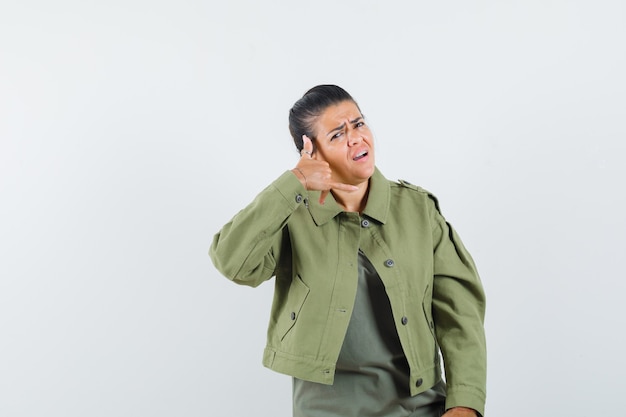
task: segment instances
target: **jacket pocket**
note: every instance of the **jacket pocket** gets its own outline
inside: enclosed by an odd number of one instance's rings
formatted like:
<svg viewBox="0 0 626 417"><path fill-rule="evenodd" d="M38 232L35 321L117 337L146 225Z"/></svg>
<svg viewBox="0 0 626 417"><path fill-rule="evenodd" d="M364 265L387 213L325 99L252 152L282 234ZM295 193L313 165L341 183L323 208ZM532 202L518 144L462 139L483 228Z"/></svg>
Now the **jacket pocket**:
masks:
<svg viewBox="0 0 626 417"><path fill-rule="evenodd" d="M423 298L422 305L426 323L431 333L433 343L434 351L434 358L436 364L439 360L439 349L436 337L434 321L432 311L432 290L430 286L431 285L427 285Z"/></svg>
<svg viewBox="0 0 626 417"><path fill-rule="evenodd" d="M283 340L296 324L300 315L303 306L310 291L308 287L301 279L299 275L296 275L290 285L284 308L282 310L282 316L280 317L277 330L282 342Z"/></svg>
<svg viewBox="0 0 626 417"><path fill-rule="evenodd" d="M434 327L434 323L432 313L432 292L430 286L431 285L427 285L423 298L422 305L426 321L433 337L435 337Z"/></svg>

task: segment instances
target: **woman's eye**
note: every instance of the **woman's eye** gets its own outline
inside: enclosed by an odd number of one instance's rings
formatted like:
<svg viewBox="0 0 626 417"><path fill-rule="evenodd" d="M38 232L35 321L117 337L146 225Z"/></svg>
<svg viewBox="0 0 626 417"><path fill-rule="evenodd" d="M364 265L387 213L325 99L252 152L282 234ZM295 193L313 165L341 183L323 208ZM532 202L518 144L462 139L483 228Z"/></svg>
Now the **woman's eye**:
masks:
<svg viewBox="0 0 626 417"><path fill-rule="evenodd" d="M359 122L354 126L357 128L359 128L365 125L365 123L361 121Z"/></svg>
<svg viewBox="0 0 626 417"><path fill-rule="evenodd" d="M337 133L331 137L331 141L332 140L336 139L343 135L343 132L339 132Z"/></svg>

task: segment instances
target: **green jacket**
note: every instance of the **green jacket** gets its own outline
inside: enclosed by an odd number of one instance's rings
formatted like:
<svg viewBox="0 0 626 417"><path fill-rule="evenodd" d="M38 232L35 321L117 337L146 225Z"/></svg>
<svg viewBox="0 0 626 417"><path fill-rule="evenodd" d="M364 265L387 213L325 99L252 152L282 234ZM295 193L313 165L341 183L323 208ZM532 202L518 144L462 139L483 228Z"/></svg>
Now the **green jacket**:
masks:
<svg viewBox="0 0 626 417"><path fill-rule="evenodd" d="M266 367L301 379L327 384L333 384L335 367L351 315L357 289L358 251L359 247L375 267L384 285L389 298L398 334L410 367L411 395L415 395L433 386L440 378L439 348L444 358L447 387L446 407L465 406L484 413L486 377L486 348L483 325L485 302L484 293L472 259L454 230L441 215L436 199L426 191L403 181L397 183L388 181L377 169L371 179L367 204L362 214L345 212L329 194L324 205L318 204L319 192L306 191L294 174L288 170L264 190L215 235L210 251L212 261L220 272L238 284L257 286L275 275L275 291L263 361Z"/></svg>

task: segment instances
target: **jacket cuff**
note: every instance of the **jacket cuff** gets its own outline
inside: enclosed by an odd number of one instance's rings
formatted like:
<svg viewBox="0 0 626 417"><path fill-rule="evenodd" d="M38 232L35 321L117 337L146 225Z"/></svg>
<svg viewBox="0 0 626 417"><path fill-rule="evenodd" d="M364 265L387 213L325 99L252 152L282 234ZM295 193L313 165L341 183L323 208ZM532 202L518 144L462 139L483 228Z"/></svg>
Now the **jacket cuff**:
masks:
<svg viewBox="0 0 626 417"><path fill-rule="evenodd" d="M447 392L446 404L445 406L446 410L455 407L464 407L473 409L478 412L480 416L484 416L485 394L471 387L464 387L448 387Z"/></svg>
<svg viewBox="0 0 626 417"><path fill-rule="evenodd" d="M307 196L307 191L297 177L291 170L286 171L272 183L272 187L280 193L284 199L293 204L293 208L297 207Z"/></svg>

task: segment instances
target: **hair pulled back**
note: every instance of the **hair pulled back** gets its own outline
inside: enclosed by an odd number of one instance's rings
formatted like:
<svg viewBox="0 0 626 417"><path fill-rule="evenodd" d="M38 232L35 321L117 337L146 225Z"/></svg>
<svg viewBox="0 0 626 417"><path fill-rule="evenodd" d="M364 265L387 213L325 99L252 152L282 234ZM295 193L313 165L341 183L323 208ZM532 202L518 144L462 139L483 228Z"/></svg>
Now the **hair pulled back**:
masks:
<svg viewBox="0 0 626 417"><path fill-rule="evenodd" d="M289 113L289 129L295 145L298 151L301 152L303 148L303 141L302 136L307 135L313 142L315 139L313 128L315 118L322 114L328 107L346 101L352 101L358 107L358 105L351 95L342 88L335 85L318 85L309 90L294 104Z"/></svg>

